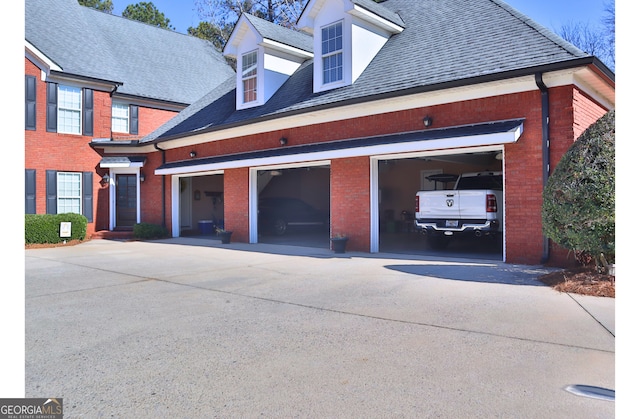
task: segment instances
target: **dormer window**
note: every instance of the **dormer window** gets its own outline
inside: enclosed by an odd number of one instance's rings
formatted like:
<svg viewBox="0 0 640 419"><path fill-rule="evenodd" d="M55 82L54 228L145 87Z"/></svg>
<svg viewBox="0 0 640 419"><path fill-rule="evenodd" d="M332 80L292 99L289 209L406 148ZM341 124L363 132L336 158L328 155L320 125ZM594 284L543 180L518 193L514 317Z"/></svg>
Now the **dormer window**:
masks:
<svg viewBox="0 0 640 419"><path fill-rule="evenodd" d="M343 22L341 21L336 23L323 27L321 31L322 39L322 55L323 77L323 84L326 84L341 81L343 80Z"/></svg>
<svg viewBox="0 0 640 419"><path fill-rule="evenodd" d="M370 0L309 0L298 20L297 25L299 29L313 36L314 59L313 64L313 93L349 86L355 83L392 35L402 32L404 23L398 14L384 7L384 3Z"/></svg>
<svg viewBox="0 0 640 419"><path fill-rule="evenodd" d="M242 55L242 77L243 99L243 103L249 103L257 100L257 80L258 58L257 50Z"/></svg>
<svg viewBox="0 0 640 419"><path fill-rule="evenodd" d="M301 65L305 61L313 57L313 40L311 36L278 25L248 14L242 14L234 28L224 49L224 56L237 60L236 85L236 110L253 108L264 105Z"/></svg>

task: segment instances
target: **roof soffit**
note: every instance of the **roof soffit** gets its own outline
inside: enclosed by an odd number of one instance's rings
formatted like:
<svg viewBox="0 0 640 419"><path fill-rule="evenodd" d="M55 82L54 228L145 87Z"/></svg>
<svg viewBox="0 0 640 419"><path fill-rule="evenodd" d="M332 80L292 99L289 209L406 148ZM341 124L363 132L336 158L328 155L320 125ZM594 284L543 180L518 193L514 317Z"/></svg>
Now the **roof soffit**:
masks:
<svg viewBox="0 0 640 419"><path fill-rule="evenodd" d="M403 29L400 25L389 20L383 16L374 12L351 0L342 0L344 6L343 11L357 17L391 33L400 33ZM326 4L327 0L310 0L306 6L297 22L300 29L308 33L313 34L313 29L315 25L315 20ZM379 7L383 7L381 4Z"/></svg>
<svg viewBox="0 0 640 419"><path fill-rule="evenodd" d="M232 33L224 49L223 54L236 59L238 55L238 48L246 38L248 34L252 33L257 39L256 45L263 42L263 38L261 35L251 23L244 14L243 14L238 21L232 32Z"/></svg>
<svg viewBox="0 0 640 419"><path fill-rule="evenodd" d="M402 27L379 16L362 7L358 5L354 5L352 9L348 11L348 13L361 19L375 26L391 33L395 34L399 33L403 31Z"/></svg>

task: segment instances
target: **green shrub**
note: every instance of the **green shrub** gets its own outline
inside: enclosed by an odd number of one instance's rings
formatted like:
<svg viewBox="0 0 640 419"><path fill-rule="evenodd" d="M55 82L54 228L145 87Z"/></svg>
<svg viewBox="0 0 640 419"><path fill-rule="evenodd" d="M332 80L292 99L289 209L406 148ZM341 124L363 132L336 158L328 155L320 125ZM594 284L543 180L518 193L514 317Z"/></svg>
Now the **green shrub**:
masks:
<svg viewBox="0 0 640 419"><path fill-rule="evenodd" d="M25 214L25 244L51 244L60 243L66 240L83 240L86 238L87 224L87 218L83 215L71 213L66 213L62 214ZM60 227L62 222L71 222L71 237L60 237Z"/></svg>
<svg viewBox="0 0 640 419"><path fill-rule="evenodd" d="M140 239L156 239L165 238L169 236L169 232L166 228L159 225L148 223L140 223L134 225L133 232L134 237Z"/></svg>
<svg viewBox="0 0 640 419"><path fill-rule="evenodd" d="M543 193L542 221L544 234L558 244L578 254L586 253L594 257L597 266L603 256L609 264L615 261L615 112L612 110L590 126L566 152L551 175Z"/></svg>

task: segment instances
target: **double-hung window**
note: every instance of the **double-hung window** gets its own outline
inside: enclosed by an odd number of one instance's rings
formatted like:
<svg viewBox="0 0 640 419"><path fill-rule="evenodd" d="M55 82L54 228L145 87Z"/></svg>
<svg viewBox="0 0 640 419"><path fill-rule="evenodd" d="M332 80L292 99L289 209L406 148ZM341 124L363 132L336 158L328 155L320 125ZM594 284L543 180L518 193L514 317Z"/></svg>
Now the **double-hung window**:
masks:
<svg viewBox="0 0 640 419"><path fill-rule="evenodd" d="M129 106L125 104L119 103L112 103L112 131L122 133L129 133Z"/></svg>
<svg viewBox="0 0 640 419"><path fill-rule="evenodd" d="M243 103L248 103L257 100L257 51L253 51L246 54L242 55L242 74L243 96Z"/></svg>
<svg viewBox="0 0 640 419"><path fill-rule="evenodd" d="M75 213L82 214L82 173L62 172L57 172L57 213Z"/></svg>
<svg viewBox="0 0 640 419"><path fill-rule="evenodd" d="M343 80L343 26L341 21L322 28L321 32L322 36L322 62L323 84L331 83Z"/></svg>
<svg viewBox="0 0 640 419"><path fill-rule="evenodd" d="M81 95L82 89L70 86L58 85L58 105L57 126L58 132L72 134L81 134L81 120L82 104Z"/></svg>

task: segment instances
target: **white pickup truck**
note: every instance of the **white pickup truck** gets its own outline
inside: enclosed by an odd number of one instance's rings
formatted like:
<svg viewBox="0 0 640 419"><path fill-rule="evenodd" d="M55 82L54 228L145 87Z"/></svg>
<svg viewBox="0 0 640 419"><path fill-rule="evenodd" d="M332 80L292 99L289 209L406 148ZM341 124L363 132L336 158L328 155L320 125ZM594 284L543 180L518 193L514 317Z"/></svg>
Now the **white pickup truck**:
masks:
<svg viewBox="0 0 640 419"><path fill-rule="evenodd" d="M453 190L417 191L415 199L415 225L418 230L425 234L430 245L434 248L441 249L446 248L453 236L471 235L476 237L489 236L496 238L501 237L502 229L503 181L502 172L484 172L463 173L458 177Z"/></svg>

